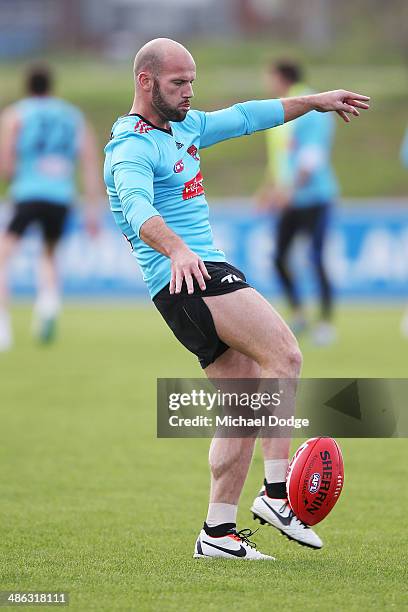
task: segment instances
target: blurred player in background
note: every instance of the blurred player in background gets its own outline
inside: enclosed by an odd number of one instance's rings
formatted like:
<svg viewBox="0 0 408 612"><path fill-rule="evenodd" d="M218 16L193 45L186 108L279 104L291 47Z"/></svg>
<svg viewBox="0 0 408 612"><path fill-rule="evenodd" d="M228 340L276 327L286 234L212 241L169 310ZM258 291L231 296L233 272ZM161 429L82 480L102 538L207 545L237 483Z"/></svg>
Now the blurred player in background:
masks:
<svg viewBox="0 0 408 612"><path fill-rule="evenodd" d="M330 162L334 131L334 119L331 114L312 112L280 127L266 132L268 161L266 181L258 193L260 207L276 209L278 215L275 266L293 312L291 326L295 334L301 334L308 325L301 298L288 262L294 239L301 234L306 234L311 240L311 259L319 286L320 300L320 317L311 333L316 344L325 345L335 340L335 330L332 324L332 310L333 298L331 285L324 262L323 253L330 211L338 192L337 184ZM268 88L273 96L281 97L306 95L312 93L302 81L302 70L298 64L284 60L271 63L268 72Z"/></svg>
<svg viewBox="0 0 408 612"><path fill-rule="evenodd" d="M34 331L40 340L46 342L53 338L56 320L60 307L60 294L55 254L69 210L76 197L76 168L78 161L82 171L85 201L87 205L87 228L93 234L97 228L97 206L102 194L97 149L92 131L78 108L52 95L53 76L48 66L36 66L30 68L26 76L26 87L27 97L5 109L0 116L0 171L2 178L10 182L10 195L14 204L14 214L5 232L0 238L0 352L9 349L14 342L8 309L7 266L9 259L26 229L34 223L42 227L43 249L40 262L37 297L34 309Z"/></svg>
<svg viewBox="0 0 408 612"><path fill-rule="evenodd" d="M408 129L407 127L401 149L401 160L404 166L408 169ZM404 337L408 338L408 306L402 318L401 325L401 331Z"/></svg>

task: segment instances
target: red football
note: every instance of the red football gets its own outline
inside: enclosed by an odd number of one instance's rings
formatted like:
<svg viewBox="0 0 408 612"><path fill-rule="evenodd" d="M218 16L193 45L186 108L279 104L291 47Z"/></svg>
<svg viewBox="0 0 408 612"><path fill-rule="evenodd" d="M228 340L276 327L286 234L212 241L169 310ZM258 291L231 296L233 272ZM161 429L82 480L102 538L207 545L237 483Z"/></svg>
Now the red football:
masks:
<svg viewBox="0 0 408 612"><path fill-rule="evenodd" d="M344 479L344 469L343 460L340 448L334 439L329 437L319 437L309 439L300 446L290 462L287 475L287 491L289 504L296 516L307 525L315 525L325 518L336 504L342 490Z"/></svg>

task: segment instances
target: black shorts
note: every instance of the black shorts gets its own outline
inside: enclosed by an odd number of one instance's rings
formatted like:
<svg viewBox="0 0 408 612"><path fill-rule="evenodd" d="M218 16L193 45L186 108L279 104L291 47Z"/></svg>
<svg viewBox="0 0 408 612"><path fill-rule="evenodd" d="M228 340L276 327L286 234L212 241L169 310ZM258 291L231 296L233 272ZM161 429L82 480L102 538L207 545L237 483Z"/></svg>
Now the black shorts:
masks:
<svg viewBox="0 0 408 612"><path fill-rule="evenodd" d="M194 279L194 293L189 295L184 281L181 293L171 295L167 284L152 300L162 316L179 341L190 351L198 357L202 368L205 368L212 363L229 348L218 336L210 310L202 298L206 296L214 296L228 293L251 286L246 282L245 274L227 262L205 262L206 267L212 279L206 281L206 289L202 291Z"/></svg>
<svg viewBox="0 0 408 612"><path fill-rule="evenodd" d="M41 228L44 239L47 243L55 243L61 238L63 231L69 208L68 206L39 201L27 201L27 202L16 204L14 214L8 226L7 231L20 237L26 230L28 226L34 223L38 224Z"/></svg>

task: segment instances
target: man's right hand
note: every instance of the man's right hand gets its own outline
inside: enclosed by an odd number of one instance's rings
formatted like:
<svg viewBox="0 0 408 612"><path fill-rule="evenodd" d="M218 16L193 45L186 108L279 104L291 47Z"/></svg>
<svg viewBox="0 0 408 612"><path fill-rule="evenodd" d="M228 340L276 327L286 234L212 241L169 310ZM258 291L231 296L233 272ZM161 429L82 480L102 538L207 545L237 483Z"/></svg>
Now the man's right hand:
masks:
<svg viewBox="0 0 408 612"><path fill-rule="evenodd" d="M171 264L171 277L169 289L170 294L180 294L184 280L186 284L188 294L192 294L194 291L193 279L195 278L201 290L205 290L206 286L205 281L211 278L203 261L193 252L188 247L184 246L175 250L170 256Z"/></svg>
<svg viewBox="0 0 408 612"><path fill-rule="evenodd" d="M203 262L186 244L177 234L167 226L161 216L158 214L149 218L141 225L139 234L141 239L147 244L170 259L171 263L171 276L169 290L171 294L179 294L181 291L184 280L189 294L194 293L194 279L196 280L201 290L205 290L206 286L205 281L211 278Z"/></svg>

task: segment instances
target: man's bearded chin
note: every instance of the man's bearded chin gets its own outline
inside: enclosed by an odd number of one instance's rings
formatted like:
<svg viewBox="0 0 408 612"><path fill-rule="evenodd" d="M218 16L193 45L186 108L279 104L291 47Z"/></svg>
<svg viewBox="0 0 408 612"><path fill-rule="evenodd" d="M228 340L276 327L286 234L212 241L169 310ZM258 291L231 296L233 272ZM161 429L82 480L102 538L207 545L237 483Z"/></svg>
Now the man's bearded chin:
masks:
<svg viewBox="0 0 408 612"><path fill-rule="evenodd" d="M175 108L167 104L167 103L162 96L158 82L155 80L153 85L152 96L152 104L154 108L163 119L167 121L180 122L184 120L186 116L187 112L186 110Z"/></svg>

